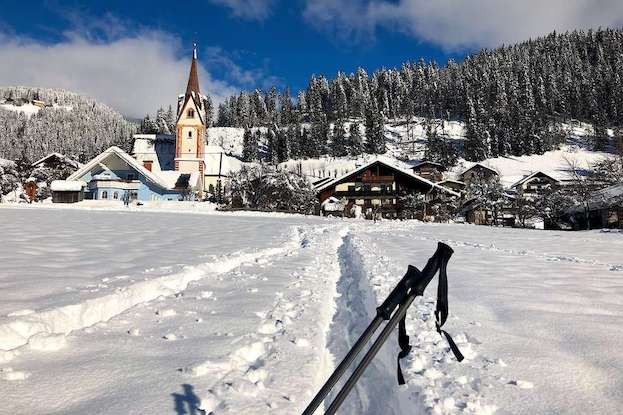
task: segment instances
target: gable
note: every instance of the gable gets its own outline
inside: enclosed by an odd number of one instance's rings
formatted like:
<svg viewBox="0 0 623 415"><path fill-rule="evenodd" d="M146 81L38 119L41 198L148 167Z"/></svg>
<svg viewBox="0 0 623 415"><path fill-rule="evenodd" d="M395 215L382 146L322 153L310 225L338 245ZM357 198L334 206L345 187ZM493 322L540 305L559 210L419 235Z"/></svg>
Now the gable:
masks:
<svg viewBox="0 0 623 415"><path fill-rule="evenodd" d="M196 101L194 94L190 94L185 97L184 101L178 114L177 124L190 125L202 126L204 123L201 110L200 111L201 106L199 102ZM194 111L194 115L192 118L188 117L188 111L192 109Z"/></svg>

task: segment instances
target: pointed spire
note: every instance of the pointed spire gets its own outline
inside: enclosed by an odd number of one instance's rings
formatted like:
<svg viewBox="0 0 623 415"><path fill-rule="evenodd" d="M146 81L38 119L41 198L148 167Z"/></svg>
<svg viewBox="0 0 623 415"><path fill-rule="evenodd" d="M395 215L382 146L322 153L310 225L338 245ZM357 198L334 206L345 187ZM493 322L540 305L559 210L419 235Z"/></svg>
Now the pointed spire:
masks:
<svg viewBox="0 0 623 415"><path fill-rule="evenodd" d="M193 44L193 53L190 71L186 92L186 95L190 95L193 92L198 95L200 93L198 76L197 63L197 49L196 44Z"/></svg>

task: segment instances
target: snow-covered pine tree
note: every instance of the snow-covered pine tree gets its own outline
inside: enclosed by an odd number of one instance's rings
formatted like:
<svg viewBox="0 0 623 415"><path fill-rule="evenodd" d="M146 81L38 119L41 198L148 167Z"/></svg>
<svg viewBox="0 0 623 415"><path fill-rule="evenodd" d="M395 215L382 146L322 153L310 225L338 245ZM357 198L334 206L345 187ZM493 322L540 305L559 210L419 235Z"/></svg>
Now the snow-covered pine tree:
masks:
<svg viewBox="0 0 623 415"><path fill-rule="evenodd" d="M344 122L341 118L336 120L333 129L332 136L330 146L331 155L335 157L343 157L349 154L349 151Z"/></svg>
<svg viewBox="0 0 623 415"><path fill-rule="evenodd" d="M383 116L373 101L366 107L366 115L365 119L366 127L366 138L365 149L367 153L374 154L384 154L386 151L386 141L384 133L384 127Z"/></svg>
<svg viewBox="0 0 623 415"><path fill-rule="evenodd" d="M363 138L361 133L360 124L356 122L352 122L349 127L348 146L350 156L357 156L363 153L364 149Z"/></svg>
<svg viewBox="0 0 623 415"><path fill-rule="evenodd" d="M258 160L258 143L257 136L249 129L245 129L243 136L243 143L242 156L243 160L249 162Z"/></svg>

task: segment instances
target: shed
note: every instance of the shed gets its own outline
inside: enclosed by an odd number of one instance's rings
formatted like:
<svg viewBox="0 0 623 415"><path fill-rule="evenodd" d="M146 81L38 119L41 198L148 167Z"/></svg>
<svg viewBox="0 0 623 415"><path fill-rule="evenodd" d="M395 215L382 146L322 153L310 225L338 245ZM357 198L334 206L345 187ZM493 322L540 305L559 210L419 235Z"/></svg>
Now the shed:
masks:
<svg viewBox="0 0 623 415"><path fill-rule="evenodd" d="M51 184L52 199L53 203L74 203L82 201L84 198L84 190L86 186L86 182L80 181L54 180Z"/></svg>

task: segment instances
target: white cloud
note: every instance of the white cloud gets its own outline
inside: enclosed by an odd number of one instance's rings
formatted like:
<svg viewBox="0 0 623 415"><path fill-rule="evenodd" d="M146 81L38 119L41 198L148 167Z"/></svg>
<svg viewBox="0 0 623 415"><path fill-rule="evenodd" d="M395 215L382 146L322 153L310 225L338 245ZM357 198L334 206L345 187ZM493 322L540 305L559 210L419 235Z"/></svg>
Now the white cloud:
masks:
<svg viewBox="0 0 623 415"><path fill-rule="evenodd" d="M208 0L212 3L229 8L234 16L245 19L254 20L264 20L270 15L272 7L276 0Z"/></svg>
<svg viewBox="0 0 623 415"><path fill-rule="evenodd" d="M72 32L66 34L62 43L46 44L34 40L13 35L0 34L0 85L19 85L65 89L90 96L113 107L125 115L138 118L153 112L160 106L175 105L177 96L185 91L190 63L191 51L184 52L181 43L177 37L159 31L142 31L133 35L126 34L111 40L97 40L87 34ZM226 81L215 79L202 63L199 69L202 92L209 93L216 102L231 94L236 93L238 88ZM199 58L201 64L201 48Z"/></svg>
<svg viewBox="0 0 623 415"><path fill-rule="evenodd" d="M306 0L304 15L307 20L318 27L330 30L341 36L363 36L373 35L376 28L382 25L385 29L402 31L418 39L428 41L449 49L484 47L493 47L506 43L515 42L557 31L603 27L615 27L623 24L623 1L619 0L402 0L395 1L381 0Z"/></svg>

